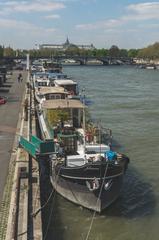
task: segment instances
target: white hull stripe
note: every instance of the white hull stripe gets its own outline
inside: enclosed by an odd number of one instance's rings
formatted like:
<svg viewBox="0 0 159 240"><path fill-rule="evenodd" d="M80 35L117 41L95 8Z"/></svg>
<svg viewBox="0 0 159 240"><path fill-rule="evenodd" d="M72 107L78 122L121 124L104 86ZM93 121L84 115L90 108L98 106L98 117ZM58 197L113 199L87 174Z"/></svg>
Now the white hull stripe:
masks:
<svg viewBox="0 0 159 240"><path fill-rule="evenodd" d="M60 176L72 179L86 180L93 180L94 178L95 177L91 178L81 177L77 177L65 175L60 175ZM103 178L101 179L108 179L115 178L119 176L123 175L123 171L122 173L115 175ZM95 178L99 180L102 178Z"/></svg>

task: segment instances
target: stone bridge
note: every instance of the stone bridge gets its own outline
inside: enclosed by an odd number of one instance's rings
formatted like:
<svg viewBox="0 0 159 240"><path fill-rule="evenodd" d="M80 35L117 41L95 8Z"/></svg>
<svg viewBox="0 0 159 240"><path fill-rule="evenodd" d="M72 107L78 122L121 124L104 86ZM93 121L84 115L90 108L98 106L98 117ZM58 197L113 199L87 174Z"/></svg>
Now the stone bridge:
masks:
<svg viewBox="0 0 159 240"><path fill-rule="evenodd" d="M117 65L124 64L130 64L132 63L132 59L130 58L124 58L122 57L114 58L106 56L107 57L96 57L80 56L54 56L53 59L59 61L59 62L63 62L68 60L72 60L76 62L79 62L81 66L82 65L86 65L90 63L91 62L95 64L96 61L97 63L97 64L101 62L101 65L106 65L113 64Z"/></svg>
<svg viewBox="0 0 159 240"><path fill-rule="evenodd" d="M124 57L111 57L107 56L103 57L98 57L80 56L67 55L63 56L53 56L50 58L54 61L64 62L70 60L72 60L79 63L81 65L86 65L90 63L88 62L92 62L92 64L96 64L95 63L102 65L111 65L130 64L134 61L133 60L132 58ZM24 57L5 57L4 56L3 61L10 62L14 60L26 60L26 59L25 55ZM38 58L36 57L30 57L31 61L32 61ZM46 59L46 57L40 57L37 59Z"/></svg>

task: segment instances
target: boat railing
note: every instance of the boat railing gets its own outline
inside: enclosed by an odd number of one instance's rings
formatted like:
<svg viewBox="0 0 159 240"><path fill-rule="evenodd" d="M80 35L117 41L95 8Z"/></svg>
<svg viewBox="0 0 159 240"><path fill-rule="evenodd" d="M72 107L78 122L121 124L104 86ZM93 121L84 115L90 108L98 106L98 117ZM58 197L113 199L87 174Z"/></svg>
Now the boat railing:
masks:
<svg viewBox="0 0 159 240"><path fill-rule="evenodd" d="M103 133L107 134L111 139L112 137L112 130L111 129L102 127L101 129Z"/></svg>

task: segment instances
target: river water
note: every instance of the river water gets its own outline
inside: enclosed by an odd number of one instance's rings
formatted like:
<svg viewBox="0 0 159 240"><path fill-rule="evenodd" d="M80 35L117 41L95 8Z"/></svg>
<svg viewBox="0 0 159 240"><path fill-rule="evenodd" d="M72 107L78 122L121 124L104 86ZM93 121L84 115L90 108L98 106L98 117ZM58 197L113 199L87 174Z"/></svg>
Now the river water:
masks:
<svg viewBox="0 0 159 240"><path fill-rule="evenodd" d="M88 239L87 236L93 216L93 212L73 204L56 194L54 196L48 204L48 208L44 210L44 216L43 220L44 228L44 240L113 240L159 240L159 141L159 70L148 70L140 69L130 66L102 66L96 67L76 66L74 67L65 67L64 72L80 83L80 89L85 88L85 94L94 102L90 107L92 117L97 120L102 122L102 125L112 129L118 151L122 152L128 155L130 159L129 167L125 177L123 187L119 199L108 208L101 214L96 214L93 223ZM45 186L45 190L50 187Z"/></svg>

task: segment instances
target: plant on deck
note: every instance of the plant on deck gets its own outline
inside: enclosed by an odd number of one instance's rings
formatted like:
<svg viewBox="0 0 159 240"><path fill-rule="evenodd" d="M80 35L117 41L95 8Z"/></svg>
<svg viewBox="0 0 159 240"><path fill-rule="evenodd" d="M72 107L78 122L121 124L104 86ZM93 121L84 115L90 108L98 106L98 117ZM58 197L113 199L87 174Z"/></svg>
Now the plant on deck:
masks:
<svg viewBox="0 0 159 240"><path fill-rule="evenodd" d="M47 117L49 125L52 127L58 124L58 123L62 123L61 124L68 120L69 120L69 112L65 110L57 110L59 109L55 110L50 109L48 110L47 111Z"/></svg>

